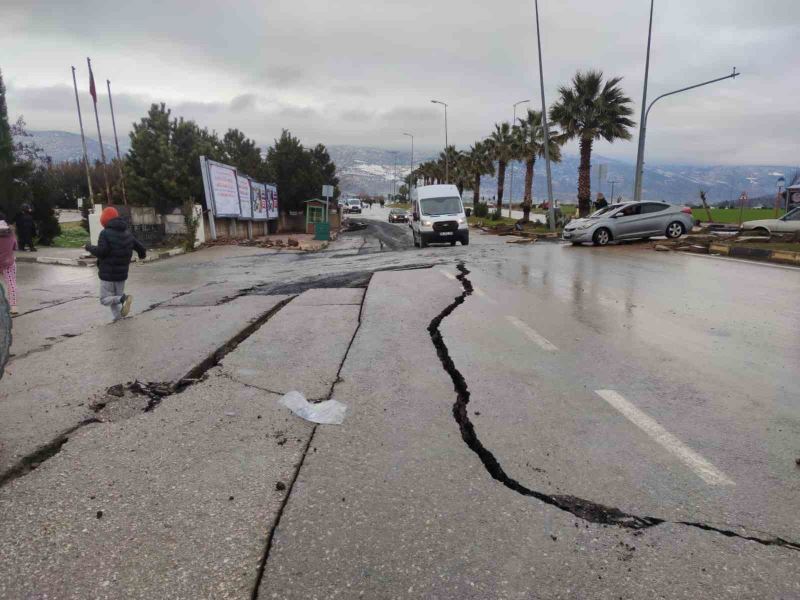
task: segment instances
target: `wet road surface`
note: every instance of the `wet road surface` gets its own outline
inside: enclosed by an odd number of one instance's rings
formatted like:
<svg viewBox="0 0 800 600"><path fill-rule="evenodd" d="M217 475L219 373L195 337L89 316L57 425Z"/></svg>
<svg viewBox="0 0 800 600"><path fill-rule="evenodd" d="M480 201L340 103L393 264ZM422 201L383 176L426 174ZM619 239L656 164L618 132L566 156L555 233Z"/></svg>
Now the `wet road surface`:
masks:
<svg viewBox="0 0 800 600"><path fill-rule="evenodd" d="M298 449L278 470L296 464L286 503L272 506L261 527L236 533L254 550L261 546L263 568L219 575L231 597L294 597L668 597L794 597L800 594L796 565L800 531L798 518L800 406L794 367L800 359L799 270L655 251L639 245L596 248L544 243L524 247L473 231L470 246L413 248L408 225L386 223L388 211L375 208L359 217L368 227L344 235L325 252L304 255L251 248L217 248L133 268L130 285L144 314L128 322L115 350L145 353L147 367L136 377L177 377L223 342L212 334L226 336L275 305L281 318L248 333L220 373L193 388L190 396L206 403L205 386L245 385L272 395L293 382L315 392L326 389L351 407L345 425L297 432ZM78 405L114 379L90 373L113 366L106 353L93 353L92 346L112 333L94 296L94 270L25 264L20 267L23 315L15 319L16 355L0 394L35 394L43 409L25 418L40 423L24 436L4 436L0 453L16 452L15 439L50 441L53 418L85 418ZM54 500L52 483L90 459L70 450L72 440L58 454L0 488L0 521L16 532L0 546L2 556L48 556L46 532L64 510L75 520L73 490ZM167 565L173 563L208 574L220 555L201 549L188 567L181 550L152 548L154 576L141 584L150 594L175 578ZM66 556L18 579L27 585L0 588L0 597L39 590L70 598L55 582L68 568L87 590L80 568ZM165 340L183 327L201 328L184 342L148 348L146 338L161 322ZM91 424L78 432L74 447L100 452L105 424ZM276 351L288 365L307 365L286 381L269 373ZM122 572L127 587L113 587L108 597L125 597L140 592L133 572ZM169 462L155 461L152 473L159 481L179 477ZM92 366L78 372L63 361L82 350ZM302 309L294 295L314 292L319 309ZM177 394L147 415L181 410ZM332 299L351 297L353 287L368 290L360 306ZM19 377L34 379L36 370L53 371L30 391ZM250 464L249 448L232 444L241 465ZM196 458L215 465L217 450L206 447ZM31 507L27 525L12 516L22 504ZM327 345L338 348L339 373L324 352ZM293 330L306 338L332 341L306 345L292 340ZM107 477L128 480L123 461ZM130 418L145 432L149 426L144 415ZM208 544L226 532L209 527ZM64 542L79 545L80 527ZM201 330L217 319L221 320L206 338ZM113 568L124 570L126 547ZM117 526L138 529L134 518ZM26 542L26 526L38 532ZM58 396L58 411L46 412ZM263 305L257 296L276 298ZM214 577L196 580L212 586Z"/></svg>

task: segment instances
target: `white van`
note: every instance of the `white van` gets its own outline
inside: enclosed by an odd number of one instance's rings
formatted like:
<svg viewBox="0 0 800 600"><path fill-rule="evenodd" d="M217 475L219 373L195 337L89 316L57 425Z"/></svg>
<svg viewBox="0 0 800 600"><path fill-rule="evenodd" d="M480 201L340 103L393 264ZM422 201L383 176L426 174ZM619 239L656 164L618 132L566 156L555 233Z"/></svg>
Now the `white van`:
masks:
<svg viewBox="0 0 800 600"><path fill-rule="evenodd" d="M424 247L431 243L449 243L454 246L457 240L463 245L469 245L469 232L467 220L461 198L457 186L449 185L429 185L411 189L412 209L412 219L411 226L415 246Z"/></svg>

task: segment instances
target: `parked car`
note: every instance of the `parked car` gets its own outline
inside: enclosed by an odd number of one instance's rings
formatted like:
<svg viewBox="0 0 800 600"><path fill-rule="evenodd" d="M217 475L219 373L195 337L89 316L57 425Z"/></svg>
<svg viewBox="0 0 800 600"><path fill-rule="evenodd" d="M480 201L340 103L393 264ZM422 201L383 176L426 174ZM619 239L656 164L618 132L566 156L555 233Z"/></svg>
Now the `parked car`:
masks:
<svg viewBox="0 0 800 600"><path fill-rule="evenodd" d="M395 208L391 209L388 218L388 223L401 223L408 222L408 214L404 209Z"/></svg>
<svg viewBox="0 0 800 600"><path fill-rule="evenodd" d="M693 223L691 209L687 207L680 207L660 202L629 202L607 206L597 211L588 217L571 221L563 230L562 239L577 245L588 242L601 246L607 245L611 241L648 238L654 236L665 236L669 238L676 238L691 230Z"/></svg>
<svg viewBox="0 0 800 600"><path fill-rule="evenodd" d="M767 235L774 233L787 233L800 232L800 207L791 210L782 217L777 219L768 219L748 221L742 223L741 228L744 231L750 231Z"/></svg>
<svg viewBox="0 0 800 600"><path fill-rule="evenodd" d="M361 205L361 201L358 199L346 199L344 206L344 213L352 213L361 214L362 210Z"/></svg>
<svg viewBox="0 0 800 600"><path fill-rule="evenodd" d="M466 217L458 188L454 185L428 185L412 189L412 236L414 240L414 245L424 248L430 243L449 243L454 246L458 240L463 245L469 245L469 231Z"/></svg>

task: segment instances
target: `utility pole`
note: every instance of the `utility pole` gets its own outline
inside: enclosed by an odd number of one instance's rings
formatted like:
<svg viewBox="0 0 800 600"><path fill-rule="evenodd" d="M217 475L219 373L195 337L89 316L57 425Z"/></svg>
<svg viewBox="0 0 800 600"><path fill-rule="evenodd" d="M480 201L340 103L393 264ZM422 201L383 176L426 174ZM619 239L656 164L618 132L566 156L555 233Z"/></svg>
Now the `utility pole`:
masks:
<svg viewBox="0 0 800 600"><path fill-rule="evenodd" d="M511 167L511 174L509 196L509 218L511 218L512 207L513 201L513 193L514 171L514 160L510 161ZM522 100L513 104L512 132L516 122L516 109L519 104L527 103L531 100Z"/></svg>
<svg viewBox="0 0 800 600"><path fill-rule="evenodd" d="M414 167L414 136L410 133L403 132L403 135L411 138L411 162L410 160L411 169L409 177L409 198L410 196L410 191L413 182L415 188Z"/></svg>
<svg viewBox="0 0 800 600"><path fill-rule="evenodd" d="M550 228L552 232L556 229L555 221L555 212L553 196L549 144L550 139L547 109L545 98L543 68L539 19L538 0L535 0L535 7L537 40L539 68L542 112L542 121L544 133L546 173L548 195Z"/></svg>
<svg viewBox="0 0 800 600"><path fill-rule="evenodd" d="M450 183L449 174L449 164L448 149L449 145L448 140L447 110L448 105L444 102L436 100L431 100L432 103L439 104L444 107L445 138L445 167L446 165L445 183Z"/></svg>
<svg viewBox="0 0 800 600"><path fill-rule="evenodd" d="M639 128L640 133L639 138L639 146L640 155L637 161L636 171L637 175L635 193L635 201L641 201L642 191L643 170L647 123L650 111L655 103L662 98L728 79L732 79L740 75L734 66L732 73L728 75L693 85L660 95L649 104L643 114L642 121Z"/></svg>
<svg viewBox="0 0 800 600"><path fill-rule="evenodd" d="M639 127L639 134L634 189L634 201L641 201L641 194L643 171L644 144L647 98L647 93L651 47L653 14L654 10L654 0L651 0L649 23L646 59L642 101L641 106L641 117Z"/></svg>

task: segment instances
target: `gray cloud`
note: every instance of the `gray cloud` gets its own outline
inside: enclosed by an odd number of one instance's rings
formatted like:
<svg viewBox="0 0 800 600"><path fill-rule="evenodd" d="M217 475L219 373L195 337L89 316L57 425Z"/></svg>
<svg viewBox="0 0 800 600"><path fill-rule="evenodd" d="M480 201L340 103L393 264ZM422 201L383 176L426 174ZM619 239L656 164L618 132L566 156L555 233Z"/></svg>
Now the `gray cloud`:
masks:
<svg viewBox="0 0 800 600"><path fill-rule="evenodd" d="M93 56L98 83L111 76L120 130L142 117L151 102L164 100L177 113L219 131L235 126L265 144L287 127L308 143L348 143L404 147L403 130L413 130L419 148L440 148L443 135L442 110L429 104L433 97L449 102L450 140L463 148L487 134L495 121L511 119L511 103L529 97L539 109L536 44L532 6L512 0L480 2L413 0L395 4L342 0L332 5L311 0L212 2L208 0L162 0L156 7L138 2L110 3L105 0L5 0L0 28L0 48L12 115L24 113L31 128L77 130L69 64L78 66L84 111L91 109L85 89L85 55ZM794 0L707 0L691 3L656 3L650 96L724 74L735 64L744 74L738 79L667 99L654 108L648 136L648 161L796 163L797 138L790 124L800 86L800 64L795 47L800 36L800 4ZM636 104L640 101L648 3L629 0L563 0L541 4L547 100L580 68L602 68L607 74L624 76L623 86ZM598 143L598 153L633 161L636 142Z"/></svg>

